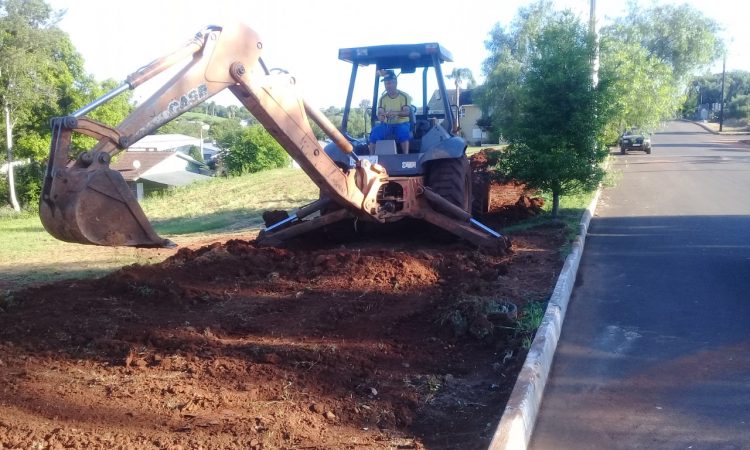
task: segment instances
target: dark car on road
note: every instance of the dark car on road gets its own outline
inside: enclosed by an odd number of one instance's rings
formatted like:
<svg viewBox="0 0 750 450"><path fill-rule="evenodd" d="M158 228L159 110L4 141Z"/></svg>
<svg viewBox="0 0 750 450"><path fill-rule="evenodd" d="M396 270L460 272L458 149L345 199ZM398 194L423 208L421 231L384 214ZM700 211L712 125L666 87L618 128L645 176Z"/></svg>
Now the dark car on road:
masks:
<svg viewBox="0 0 750 450"><path fill-rule="evenodd" d="M647 154L651 154L651 139L649 134L635 127L634 127L624 131L619 140L620 150L621 154L625 154L629 150L636 150L643 151Z"/></svg>

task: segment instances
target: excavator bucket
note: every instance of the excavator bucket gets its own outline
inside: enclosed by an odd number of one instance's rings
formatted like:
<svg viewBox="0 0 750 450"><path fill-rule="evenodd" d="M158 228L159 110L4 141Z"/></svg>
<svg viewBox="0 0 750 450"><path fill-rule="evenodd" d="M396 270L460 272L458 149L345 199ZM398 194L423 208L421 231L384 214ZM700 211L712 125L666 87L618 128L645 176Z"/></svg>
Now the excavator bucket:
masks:
<svg viewBox="0 0 750 450"><path fill-rule="evenodd" d="M170 247L170 241L161 238L157 235L120 174L108 167L91 170L72 169L59 172L53 183L53 201L42 201L40 205L40 218L46 230L55 237L64 241L85 244L111 246Z"/></svg>
<svg viewBox="0 0 750 450"><path fill-rule="evenodd" d="M70 129L64 129L58 126L53 134L51 157L48 166L40 204L40 220L49 233L60 240L76 243L110 246L165 247L175 246L172 242L158 236L120 173L109 168L109 154L104 152L87 152L67 168L67 150L70 140Z"/></svg>

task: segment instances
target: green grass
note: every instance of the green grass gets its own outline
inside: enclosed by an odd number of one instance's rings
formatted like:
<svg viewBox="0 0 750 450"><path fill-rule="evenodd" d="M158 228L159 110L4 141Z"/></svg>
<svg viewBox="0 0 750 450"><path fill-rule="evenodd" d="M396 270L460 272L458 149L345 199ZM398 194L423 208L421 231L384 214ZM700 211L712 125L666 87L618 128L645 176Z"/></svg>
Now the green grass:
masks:
<svg viewBox="0 0 750 450"><path fill-rule="evenodd" d="M516 322L516 330L522 337L522 346L526 349L530 348L536 331L541 325L546 309L546 302L534 301L526 304L523 308L519 317Z"/></svg>
<svg viewBox="0 0 750 450"><path fill-rule="evenodd" d="M561 249L561 255L564 259L570 252L570 246L573 240L577 235L581 218L584 212L593 199L595 191L572 195L561 196L557 219L553 219L551 214L552 202L552 197L551 193L543 192L537 195L545 199L545 201L542 214L517 224L505 228L503 232L507 234L511 234L538 227L549 226L561 226L565 228L567 244Z"/></svg>
<svg viewBox="0 0 750 450"><path fill-rule="evenodd" d="M159 234L180 244L191 238L207 234L257 228L262 224L261 212L271 209L294 209L317 198L319 190L302 171L297 169L277 169L247 176L213 180L169 191L157 197L144 200L142 207ZM0 209L0 292L32 283L102 275L125 265L136 263L145 264L159 262L171 253L163 250L101 247L67 243L56 240L45 231L35 211L17 214L7 209Z"/></svg>
<svg viewBox="0 0 750 450"><path fill-rule="evenodd" d="M181 245L206 235L257 229L262 225L261 212L268 210L293 210L318 198L318 189L302 170L294 169L277 169L240 177L213 179L207 182L171 190L159 196L147 199L141 205L159 234ZM159 262L172 253L163 250L101 247L67 243L56 240L44 230L36 212L14 213L0 207L0 291L12 289L31 283L101 275L126 265L135 263L146 264ZM576 235L581 215L591 200L593 193L583 195L561 197L560 219L565 223L572 238ZM544 214L523 223L501 231L507 233L551 223L550 214ZM547 196L545 206L548 210L552 200Z"/></svg>
<svg viewBox="0 0 750 450"><path fill-rule="evenodd" d="M750 132L750 124L748 123L748 119L739 119L733 118L731 119L726 119L721 126L722 130L722 134L743 133ZM717 120L717 122L703 122L704 125L716 132L719 132L720 125Z"/></svg>
<svg viewBox="0 0 750 450"><path fill-rule="evenodd" d="M578 194L561 196L557 219L551 218L552 194L547 192L536 194L545 199L544 213L540 215L515 225L507 227L501 231L506 234L511 234L538 227L547 226L564 226L566 233L566 244L561 250L562 257L566 257L570 250L570 244L577 235L581 217L593 198L595 191ZM617 178L608 171L603 182L604 186L616 184ZM467 147L467 155L470 156L488 147ZM496 145L491 147L503 149L505 145Z"/></svg>
<svg viewBox="0 0 750 450"><path fill-rule="evenodd" d="M2 213L0 221L0 291L17 287L30 283L60 279L82 277L99 275L120 267L137 262L148 262L150 257L142 250L136 249L95 248L91 249L81 245L61 242L49 235L44 229L37 214L27 213L12 217Z"/></svg>
<svg viewBox="0 0 750 450"><path fill-rule="evenodd" d="M145 213L150 219L158 232L165 234L184 234L213 231L225 231L262 226L262 211L279 209L284 210L293 209L318 198L318 189L305 173L298 169L275 169L241 177L223 178L215 178L209 181L171 190L159 196L146 199L142 204Z"/></svg>
<svg viewBox="0 0 750 450"><path fill-rule="evenodd" d="M582 215L593 199L596 191L561 196L557 219L553 219L551 215L552 203L552 195L549 191L537 194L545 200L544 213L521 223L507 227L503 231L508 234L542 226L559 225L565 227L566 235L566 243L561 250L561 257L565 258L570 253L572 242L578 234ZM606 172L601 184L606 187L615 186L619 181L622 173L612 170L608 160L603 163Z"/></svg>

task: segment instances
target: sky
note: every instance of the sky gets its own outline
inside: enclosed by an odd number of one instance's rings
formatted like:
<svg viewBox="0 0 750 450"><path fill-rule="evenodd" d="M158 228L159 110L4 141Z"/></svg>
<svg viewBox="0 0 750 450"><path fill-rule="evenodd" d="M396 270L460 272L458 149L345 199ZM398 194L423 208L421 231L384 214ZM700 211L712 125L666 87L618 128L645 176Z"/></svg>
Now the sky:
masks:
<svg viewBox="0 0 750 450"><path fill-rule="evenodd" d="M194 34L206 26L243 22L259 33L264 44L262 58L267 66L285 69L295 76L307 102L316 107L343 106L351 68L349 64L338 60L338 48L374 45L431 42L438 42L452 52L455 61L442 67L446 75L454 68L469 68L479 84L483 79L481 67L488 54L484 44L496 22L506 27L513 21L519 8L529 4L530 0L498 0L490 1L404 0L396 2L379 2L327 0L129 0L125 2L112 2L104 0L47 0L52 8L67 11L58 26L68 33L75 47L84 58L86 70L100 80L111 78L119 81L149 62L183 46ZM714 0L656 0L656 4L690 4L725 28L722 35L729 44L726 69L750 70L750 28L747 24L748 7L744 1L718 2ZM622 0L596 0L598 25L608 24L609 18L624 16L626 9ZM557 9L570 9L588 21L590 0L554 0ZM156 88L145 85L134 93L136 99L145 98L143 91ZM230 96L222 96L216 102L226 103ZM641 5L652 5L650 0L641 0ZM720 61L713 70L721 71Z"/></svg>

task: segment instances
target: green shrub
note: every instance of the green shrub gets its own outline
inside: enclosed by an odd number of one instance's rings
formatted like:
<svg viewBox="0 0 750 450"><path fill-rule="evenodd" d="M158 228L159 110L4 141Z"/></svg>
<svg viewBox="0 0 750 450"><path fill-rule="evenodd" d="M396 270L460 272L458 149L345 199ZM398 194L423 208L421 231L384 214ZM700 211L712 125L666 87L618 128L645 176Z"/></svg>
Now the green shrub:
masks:
<svg viewBox="0 0 750 450"><path fill-rule="evenodd" d="M20 205L25 209L36 208L40 198L43 182L44 172L44 168L42 164L36 161L33 161L28 164L14 168L14 173L16 197ZM10 197L7 175L8 174L4 173L0 175L0 197L5 203L9 203Z"/></svg>
<svg viewBox="0 0 750 450"><path fill-rule="evenodd" d="M204 159L201 150L198 146L190 146L188 155L197 161L202 162L204 162Z"/></svg>
<svg viewBox="0 0 750 450"><path fill-rule="evenodd" d="M728 116L731 117L741 119L750 119L750 95L738 95L728 104Z"/></svg>
<svg viewBox="0 0 750 450"><path fill-rule="evenodd" d="M287 167L291 159L283 148L261 125L254 125L243 129L240 133L227 135L220 143L221 147L229 149L225 155L223 161L229 174L236 175L258 172L262 170Z"/></svg>

